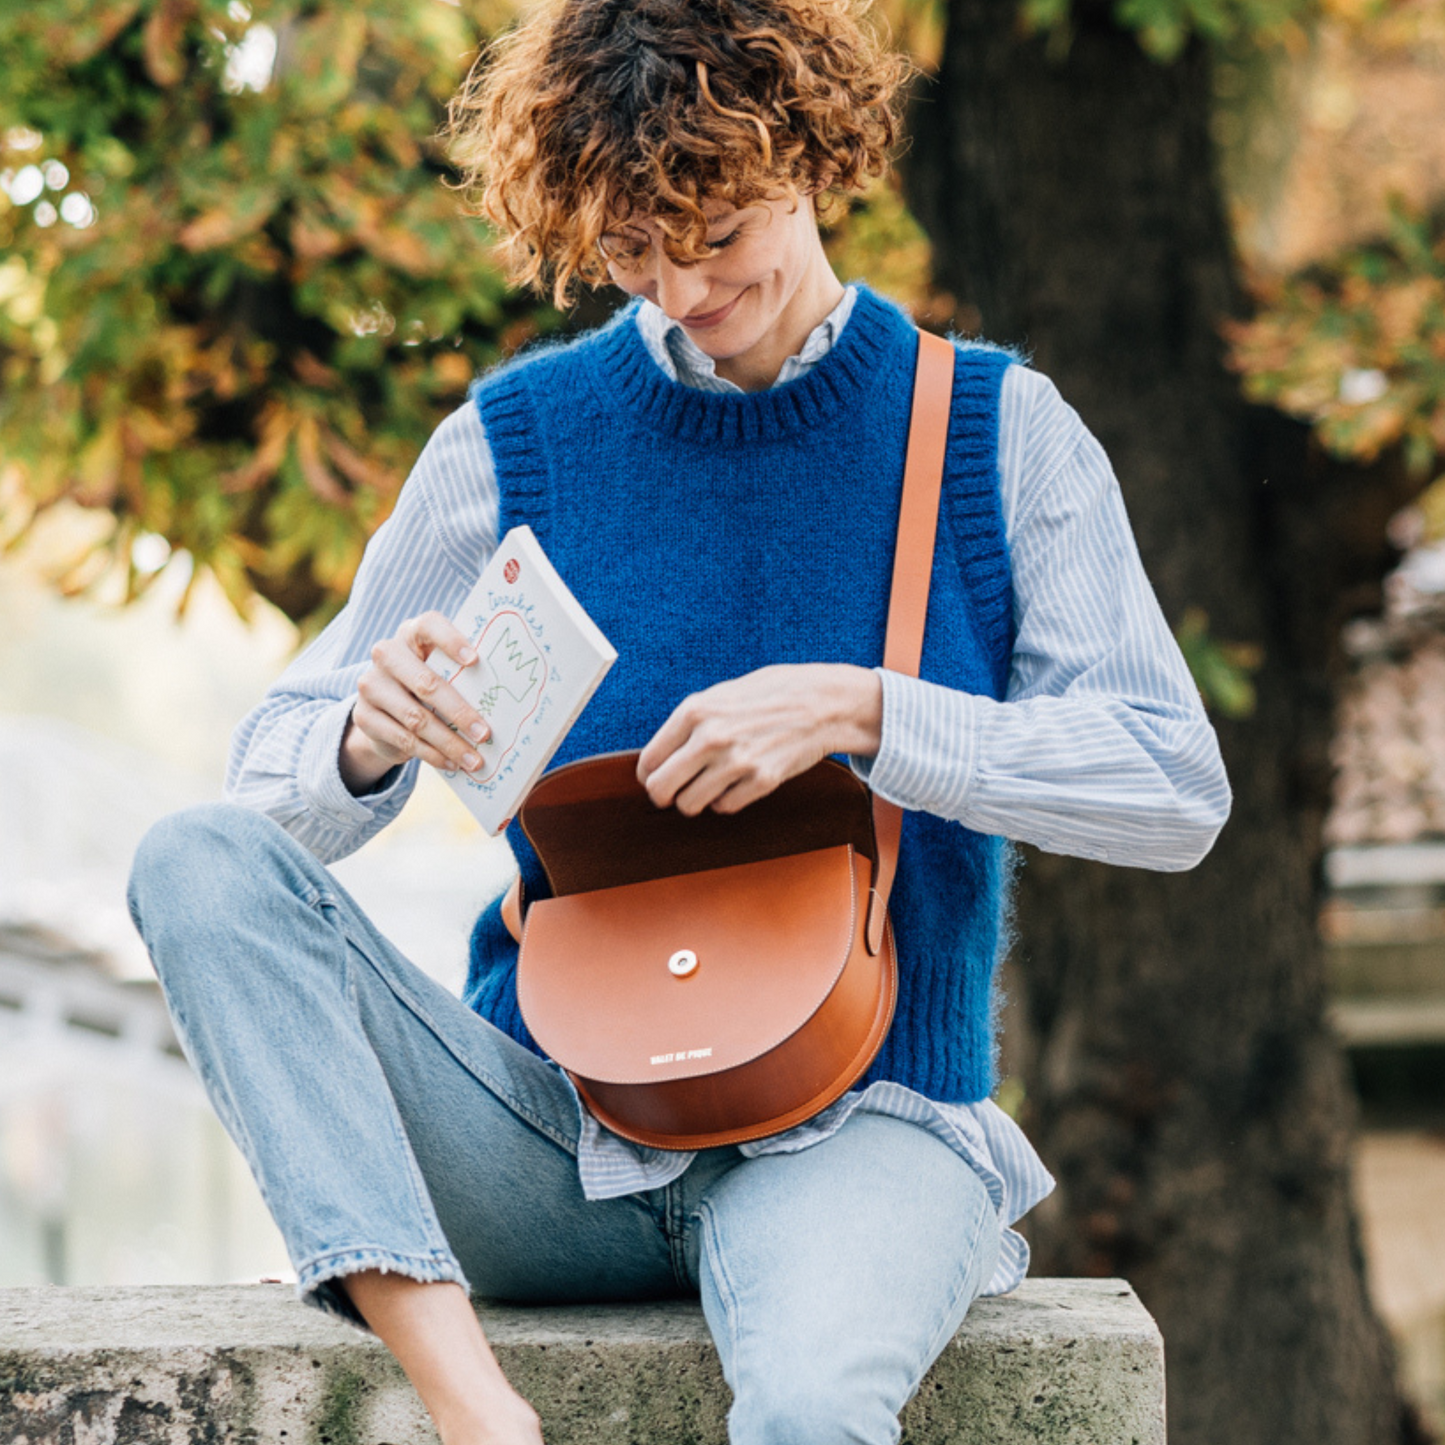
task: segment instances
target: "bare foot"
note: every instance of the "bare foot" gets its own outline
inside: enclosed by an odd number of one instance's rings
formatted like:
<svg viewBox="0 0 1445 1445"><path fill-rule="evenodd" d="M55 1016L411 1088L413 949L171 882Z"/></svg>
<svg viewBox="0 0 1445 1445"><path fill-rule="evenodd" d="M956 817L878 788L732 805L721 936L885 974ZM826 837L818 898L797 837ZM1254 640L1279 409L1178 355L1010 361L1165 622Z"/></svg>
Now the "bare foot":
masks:
<svg viewBox="0 0 1445 1445"><path fill-rule="evenodd" d="M442 1445L544 1445L540 1420L535 1410L527 1401L508 1386L505 1394L488 1392L486 1397L475 1402L466 1419L454 1418L437 1422Z"/></svg>
<svg viewBox="0 0 1445 1445"><path fill-rule="evenodd" d="M362 1316L400 1362L435 1423L443 1445L542 1445L543 1437L537 1413L509 1384L498 1364L465 1291L455 1283L422 1283L394 1273L364 1271L345 1277L345 1287Z"/></svg>

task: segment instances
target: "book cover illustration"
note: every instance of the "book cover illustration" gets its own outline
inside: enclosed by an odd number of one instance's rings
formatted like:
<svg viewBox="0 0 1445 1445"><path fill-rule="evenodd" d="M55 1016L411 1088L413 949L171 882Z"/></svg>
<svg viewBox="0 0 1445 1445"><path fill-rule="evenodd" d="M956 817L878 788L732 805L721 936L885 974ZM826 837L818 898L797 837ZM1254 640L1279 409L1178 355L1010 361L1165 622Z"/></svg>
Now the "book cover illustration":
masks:
<svg viewBox="0 0 1445 1445"><path fill-rule="evenodd" d="M489 619L475 642L479 657L478 667L485 669L481 691L473 705L488 720L493 736L483 751L484 765L467 779L478 784L490 781L514 753L524 725L537 715L547 675L546 656L522 615L507 608Z"/></svg>
<svg viewBox="0 0 1445 1445"><path fill-rule="evenodd" d="M464 669L438 651L428 662L487 720L492 736L476 748L483 761L477 771L442 774L488 833L502 832L616 658L615 651L557 574L528 526L509 530L454 620L478 653L478 661Z"/></svg>

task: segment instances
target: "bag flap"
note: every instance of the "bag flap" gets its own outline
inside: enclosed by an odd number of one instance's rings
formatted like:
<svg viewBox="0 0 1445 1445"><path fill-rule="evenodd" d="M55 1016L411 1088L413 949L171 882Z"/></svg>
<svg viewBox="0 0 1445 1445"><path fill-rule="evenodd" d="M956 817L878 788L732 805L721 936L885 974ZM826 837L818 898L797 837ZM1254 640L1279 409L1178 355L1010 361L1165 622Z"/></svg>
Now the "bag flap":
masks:
<svg viewBox="0 0 1445 1445"><path fill-rule="evenodd" d="M654 804L636 777L637 751L599 755L575 761L542 776L519 811L519 822L544 867L553 894L558 896L849 844L870 860L875 856L871 793L846 766L827 758L732 815L706 810L694 818Z"/></svg>
<svg viewBox="0 0 1445 1445"><path fill-rule="evenodd" d="M527 913L518 968L518 1000L527 1027L546 1053L574 1073L600 1082L636 1084L695 1077L748 1062L787 1039L811 1017L834 986L851 950L860 902L868 887L869 865L847 844L794 855L540 900Z"/></svg>

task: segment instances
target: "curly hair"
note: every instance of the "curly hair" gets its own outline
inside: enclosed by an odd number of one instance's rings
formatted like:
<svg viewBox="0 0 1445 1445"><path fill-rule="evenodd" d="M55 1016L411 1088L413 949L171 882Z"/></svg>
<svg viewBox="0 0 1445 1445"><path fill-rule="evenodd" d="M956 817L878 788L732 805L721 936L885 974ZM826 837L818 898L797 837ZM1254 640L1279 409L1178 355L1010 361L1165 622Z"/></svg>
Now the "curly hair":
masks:
<svg viewBox="0 0 1445 1445"><path fill-rule="evenodd" d="M720 198L739 208L789 192L817 195L821 213L833 194L859 189L885 169L899 130L898 91L913 69L866 24L863 0L545 0L521 24L485 49L451 103L445 135L470 210L493 223L509 278L567 306L575 279L596 287L608 279L600 239L633 216L655 219L671 259L684 265L709 255L703 202Z"/></svg>

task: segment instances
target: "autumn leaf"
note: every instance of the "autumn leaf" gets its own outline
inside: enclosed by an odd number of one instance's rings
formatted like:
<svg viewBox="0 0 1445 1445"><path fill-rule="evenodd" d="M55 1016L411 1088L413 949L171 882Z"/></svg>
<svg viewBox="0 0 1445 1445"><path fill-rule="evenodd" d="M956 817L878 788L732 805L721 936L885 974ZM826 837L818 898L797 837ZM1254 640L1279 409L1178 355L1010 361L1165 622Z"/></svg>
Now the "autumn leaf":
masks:
<svg viewBox="0 0 1445 1445"><path fill-rule="evenodd" d="M1381 288L1372 305L1378 328L1379 340L1386 347L1393 350L1412 341L1422 333L1422 322L1428 308L1433 304L1438 308L1442 293L1441 280L1432 276L1417 276L1395 285Z"/></svg>
<svg viewBox="0 0 1445 1445"><path fill-rule="evenodd" d="M188 251L196 252L217 249L231 244L259 229L275 210L278 198L274 192L266 189L254 189L233 197L224 205L217 206L185 225L177 236L178 243Z"/></svg>
<svg viewBox="0 0 1445 1445"><path fill-rule="evenodd" d="M118 34L128 26L141 8L141 0L78 0L72 5L61 5L16 7L22 33L28 31L38 37L46 52L59 64L80 65L106 50Z"/></svg>
<svg viewBox="0 0 1445 1445"><path fill-rule="evenodd" d="M349 500L347 492L323 461L320 449L318 424L313 416L303 415L298 423L295 434L298 461L303 477L310 488L320 499L338 507L345 506Z"/></svg>
<svg viewBox="0 0 1445 1445"><path fill-rule="evenodd" d="M473 367L465 356L454 352L438 355L431 368L435 383L444 390L461 391L467 387L473 376ZM509 352L516 350L535 333L535 328L516 328L502 337L503 348Z"/></svg>
<svg viewBox="0 0 1445 1445"><path fill-rule="evenodd" d="M267 403L257 427L259 444L247 462L220 477L219 486L222 494L236 494L252 490L275 475L286 453L295 418L281 401Z"/></svg>
<svg viewBox="0 0 1445 1445"><path fill-rule="evenodd" d="M75 460L73 497L84 506L104 506L109 504L117 494L123 449L119 422L114 420L91 436L79 452Z"/></svg>
<svg viewBox="0 0 1445 1445"><path fill-rule="evenodd" d="M320 438L327 455L337 467L353 484L390 495L399 490L402 479L397 473L358 452L331 431L323 427L320 430Z"/></svg>
<svg viewBox="0 0 1445 1445"><path fill-rule="evenodd" d="M142 52L147 73L155 85L166 88L176 85L184 76L186 67L182 47L186 23L195 13L195 0L159 0L144 26Z"/></svg>
<svg viewBox="0 0 1445 1445"><path fill-rule="evenodd" d="M308 209L298 209L291 222L290 239L293 250L298 257L307 262L324 261L343 251L348 244L348 238L344 232L323 222L314 212Z"/></svg>
<svg viewBox="0 0 1445 1445"><path fill-rule="evenodd" d="M419 237L401 227L388 227L360 233L367 250L378 259L404 272L417 277L433 274L440 269L439 258L435 258Z"/></svg>
<svg viewBox="0 0 1445 1445"><path fill-rule="evenodd" d="M291 363L293 371L297 378L309 387L321 390L335 391L341 387L341 375L334 369L323 364L309 351L301 350L293 358Z"/></svg>

